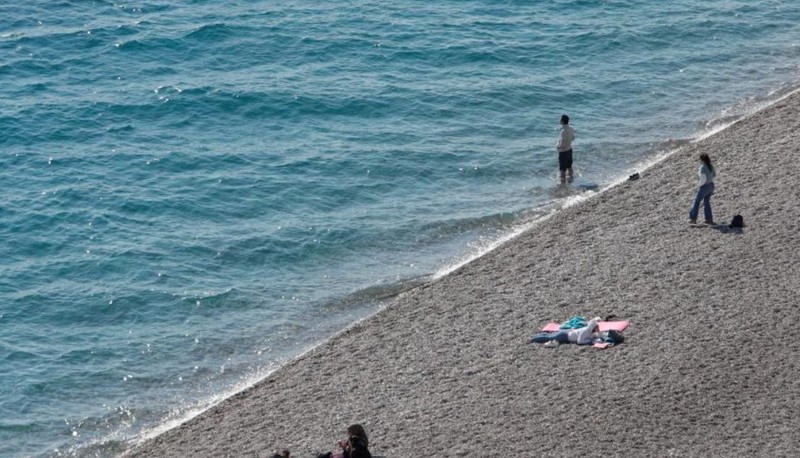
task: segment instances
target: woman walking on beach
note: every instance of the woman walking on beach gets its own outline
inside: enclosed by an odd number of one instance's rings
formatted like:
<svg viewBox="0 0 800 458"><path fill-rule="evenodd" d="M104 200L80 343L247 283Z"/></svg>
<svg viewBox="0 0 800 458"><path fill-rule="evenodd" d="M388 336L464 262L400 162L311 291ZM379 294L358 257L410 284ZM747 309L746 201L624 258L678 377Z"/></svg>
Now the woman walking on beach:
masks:
<svg viewBox="0 0 800 458"><path fill-rule="evenodd" d="M700 185L696 197L689 214L691 224L695 224L697 219L700 203L703 202L705 223L708 224L714 224L710 199L714 191L714 184L715 170L708 155L704 153L700 155L701 165L698 173L700 180Z"/></svg>

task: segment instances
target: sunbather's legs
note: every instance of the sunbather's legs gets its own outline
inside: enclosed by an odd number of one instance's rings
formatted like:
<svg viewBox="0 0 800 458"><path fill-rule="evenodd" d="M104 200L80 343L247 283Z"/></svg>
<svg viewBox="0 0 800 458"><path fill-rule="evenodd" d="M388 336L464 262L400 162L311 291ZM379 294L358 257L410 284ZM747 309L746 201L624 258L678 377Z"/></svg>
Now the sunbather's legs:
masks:
<svg viewBox="0 0 800 458"><path fill-rule="evenodd" d="M531 338L531 342L536 343L545 343L554 340L560 343L569 343L569 330L560 330L562 331L550 332L542 332L536 335Z"/></svg>

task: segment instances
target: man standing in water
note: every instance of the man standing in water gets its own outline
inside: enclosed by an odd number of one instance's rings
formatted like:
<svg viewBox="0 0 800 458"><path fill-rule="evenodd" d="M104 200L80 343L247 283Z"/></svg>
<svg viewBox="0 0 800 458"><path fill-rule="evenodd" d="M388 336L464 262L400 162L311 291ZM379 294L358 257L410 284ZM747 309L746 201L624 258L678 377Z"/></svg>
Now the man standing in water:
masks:
<svg viewBox="0 0 800 458"><path fill-rule="evenodd" d="M563 184L566 180L567 173L569 178L572 181L573 175L572 165L573 159L572 143L575 137L575 131L569 124L569 118L565 113L561 118L560 122L562 126L556 147L558 152L559 168L561 181Z"/></svg>

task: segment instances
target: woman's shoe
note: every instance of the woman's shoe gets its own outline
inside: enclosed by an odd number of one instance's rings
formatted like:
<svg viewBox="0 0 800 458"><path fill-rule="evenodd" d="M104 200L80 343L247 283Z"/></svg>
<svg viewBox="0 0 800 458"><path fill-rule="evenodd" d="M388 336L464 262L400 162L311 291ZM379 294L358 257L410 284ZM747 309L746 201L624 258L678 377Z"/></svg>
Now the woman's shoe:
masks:
<svg viewBox="0 0 800 458"><path fill-rule="evenodd" d="M715 225L716 223L714 221L710 220L705 220L704 223L710 225Z"/></svg>

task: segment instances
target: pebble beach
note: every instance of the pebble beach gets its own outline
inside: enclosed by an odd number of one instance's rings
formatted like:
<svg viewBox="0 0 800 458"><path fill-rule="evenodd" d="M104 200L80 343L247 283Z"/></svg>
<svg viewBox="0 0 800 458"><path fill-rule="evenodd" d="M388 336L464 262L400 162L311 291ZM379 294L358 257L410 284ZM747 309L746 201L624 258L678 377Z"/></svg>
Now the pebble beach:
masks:
<svg viewBox="0 0 800 458"><path fill-rule="evenodd" d="M559 456L791 456L800 453L800 339L796 339L800 277L800 94L794 93L708 137L682 146L631 181L626 181L542 219L529 230L449 274L398 296L387 306L286 365L252 387L229 398L183 424L142 443L125 457L262 457L287 448L298 458L333 449L349 423L361 423L368 430L372 454L386 457ZM631 321L624 344L605 350L573 345L547 348L529 343L529 338L550 321L563 321L574 315L615 317ZM718 171L712 203L718 226L688 224L688 211L695 194L700 153L709 153ZM737 230L726 226L734 214L742 214L747 227Z"/></svg>

